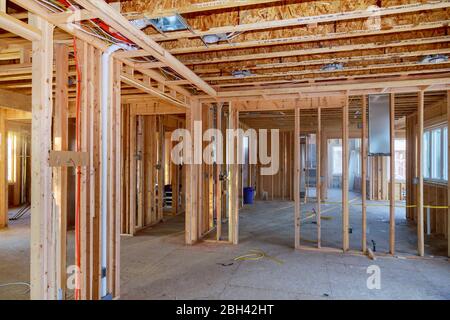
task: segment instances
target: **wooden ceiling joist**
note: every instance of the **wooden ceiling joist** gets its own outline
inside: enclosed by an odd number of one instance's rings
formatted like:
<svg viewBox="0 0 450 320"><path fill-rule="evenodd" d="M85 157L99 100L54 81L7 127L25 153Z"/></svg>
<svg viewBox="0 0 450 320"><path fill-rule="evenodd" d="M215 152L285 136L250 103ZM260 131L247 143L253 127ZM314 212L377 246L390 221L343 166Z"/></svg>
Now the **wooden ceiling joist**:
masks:
<svg viewBox="0 0 450 320"><path fill-rule="evenodd" d="M165 9L147 10L141 7L139 11L128 11L126 15L135 18L143 18L141 17L154 18L161 17L176 14L185 14L200 13L233 8L237 8L254 5L269 4L273 4L282 2L282 0L213 0L213 1L194 3L187 5L182 6L169 9ZM122 8L126 9L135 5L134 1L129 1L122 4Z"/></svg>
<svg viewBox="0 0 450 320"><path fill-rule="evenodd" d="M97 48L103 51L107 49L108 44L74 27L74 24L68 23L67 25L66 23L58 24L58 21L53 20L54 15L48 12L35 1L21 0L10 0L25 9L39 16L48 21L69 34L75 36L80 39L91 44ZM150 69L144 69L140 70L144 73L148 73L152 78L157 79L163 79L162 75ZM172 87L176 90L183 94L189 94L185 88L179 87ZM134 62L126 59L122 59L118 58L125 64L134 66ZM163 50L164 53L167 52Z"/></svg>
<svg viewBox="0 0 450 320"><path fill-rule="evenodd" d="M275 94L287 94L292 93L299 94L299 98L303 93L315 93L323 95L328 95L333 92L347 92L350 94L355 94L360 95L363 90L373 93L379 93L379 89L408 87L408 90L412 92L422 90L426 86L439 85L443 84L448 87L450 87L450 74L445 74L447 75L437 78L427 78L412 80L393 80L388 83L385 81L378 81L347 84L346 83L329 85L325 84L315 84L303 87L281 88L269 88L246 90L224 91L218 91L218 98L229 99L242 96L259 96ZM445 90L442 88L434 87L433 90Z"/></svg>
<svg viewBox="0 0 450 320"><path fill-rule="evenodd" d="M18 93L2 89L0 89L0 107L2 107L19 110L29 112L31 112L31 96Z"/></svg>
<svg viewBox="0 0 450 320"><path fill-rule="evenodd" d="M41 33L38 29L11 16L4 12L0 12L0 28L8 31L30 41L39 40L41 37Z"/></svg>
<svg viewBox="0 0 450 320"><path fill-rule="evenodd" d="M367 71L381 69L386 69L399 68L423 66L423 64L419 62L407 62L405 63L379 64L344 68L346 69L338 70L332 72L320 69L312 69L297 71L257 74L245 78L248 79L273 78L280 77L286 77L310 75L318 74L341 73ZM433 65L438 65L443 64L442 68L418 70L402 71L392 72L388 74L393 75L407 74L420 73L449 72L448 65L450 61L438 63ZM220 76L216 77L205 77L204 80L217 82L218 81L236 80L236 78L232 76ZM170 81L167 83L178 84L187 84L187 82L182 80L178 81ZM381 73L377 76L383 76L386 73ZM376 77L377 74L370 74ZM360 76L362 74L356 74L356 76ZM351 74L346 77L352 77ZM308 81L308 78L304 79Z"/></svg>
<svg viewBox="0 0 450 320"><path fill-rule="evenodd" d="M92 12L117 31L137 45L148 52L148 54L171 67L176 72L190 82L190 83L211 96L215 96L216 94L215 90L172 55L158 44L147 36L143 32L133 25L122 15L116 10L102 0L74 0L86 9Z"/></svg>
<svg viewBox="0 0 450 320"><path fill-rule="evenodd" d="M142 91L157 97L163 100L171 103L177 106L186 107L184 108L189 108L188 100L182 101L174 97L169 95L162 91L157 88L153 87L148 84L133 77L133 75L122 73L121 76L121 80L125 83L138 89Z"/></svg>
<svg viewBox="0 0 450 320"><path fill-rule="evenodd" d="M389 35L391 34L427 30L445 27L449 24L450 20L441 20L443 21L431 22L427 22L416 24L410 24L395 26L388 29L351 30L339 32L332 32L324 34L318 34L286 37L284 38L267 38L255 40L241 41L243 42L234 41L206 46L205 45L190 47L177 47L169 49L169 52L175 55L194 53L217 51L232 50L251 48L275 46L309 42L341 39L381 35Z"/></svg>
<svg viewBox="0 0 450 320"><path fill-rule="evenodd" d="M444 35L446 36L441 36L425 38L405 39L407 40L381 42L358 44L346 45L331 47L320 47L296 50L273 52L269 52L253 54L224 56L224 57L205 60L193 60L187 61L181 60L187 65L214 64L223 63L227 63L241 61L262 60L274 58L282 58L287 57L308 55L325 54L350 51L362 50L366 50L407 46L415 46L427 44L445 43L450 41L450 36Z"/></svg>
<svg viewBox="0 0 450 320"><path fill-rule="evenodd" d="M344 21L367 18L380 17L390 15L402 14L423 11L441 9L450 7L450 0L439 0L428 3L414 3L388 7L374 8L369 8L362 10L358 10L347 12L332 13L328 14L313 16L300 17L289 19L284 19L244 24L216 27L204 30L198 30L194 28L190 31L174 32L168 35L160 35L152 37L156 41L165 41L186 38L192 38L211 34L215 34L261 30L280 28L285 28L304 25L315 25L321 23Z"/></svg>

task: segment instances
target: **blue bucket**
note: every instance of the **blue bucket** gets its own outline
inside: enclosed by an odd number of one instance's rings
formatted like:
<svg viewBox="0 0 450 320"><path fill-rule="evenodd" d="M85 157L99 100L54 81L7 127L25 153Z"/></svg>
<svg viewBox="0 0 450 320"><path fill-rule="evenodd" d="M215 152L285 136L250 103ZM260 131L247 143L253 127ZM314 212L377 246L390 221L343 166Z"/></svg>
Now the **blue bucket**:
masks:
<svg viewBox="0 0 450 320"><path fill-rule="evenodd" d="M254 194L254 189L251 187L247 187L243 189L244 197L244 204L253 204Z"/></svg>

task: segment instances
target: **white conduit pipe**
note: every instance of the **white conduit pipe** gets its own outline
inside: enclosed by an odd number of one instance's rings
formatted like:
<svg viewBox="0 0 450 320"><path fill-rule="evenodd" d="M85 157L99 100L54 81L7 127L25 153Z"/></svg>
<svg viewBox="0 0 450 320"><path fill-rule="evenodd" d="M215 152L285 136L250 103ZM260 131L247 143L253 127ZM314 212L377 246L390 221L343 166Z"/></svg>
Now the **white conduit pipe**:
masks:
<svg viewBox="0 0 450 320"><path fill-rule="evenodd" d="M101 170L101 297L104 298L108 295L107 280L106 273L107 275L107 218L108 170L108 115L110 96L110 90L109 86L110 82L110 60L112 54L120 49L129 50L135 49L133 47L123 44L114 44L105 51L102 56L102 62L101 66L102 70L101 91L101 157L102 161Z"/></svg>

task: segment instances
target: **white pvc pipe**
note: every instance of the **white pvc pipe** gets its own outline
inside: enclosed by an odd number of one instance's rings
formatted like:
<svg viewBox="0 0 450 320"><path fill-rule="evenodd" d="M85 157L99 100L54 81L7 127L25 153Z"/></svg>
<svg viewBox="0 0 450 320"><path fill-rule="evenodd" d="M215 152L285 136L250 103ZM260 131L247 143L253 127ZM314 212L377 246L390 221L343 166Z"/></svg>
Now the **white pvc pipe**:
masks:
<svg viewBox="0 0 450 320"><path fill-rule="evenodd" d="M132 48L126 45L119 44L115 44L111 46L103 53L101 66L102 70L101 89L101 157L102 161L101 170L101 268L102 272L101 283L101 298L106 297L108 293L106 272L107 264L107 216L108 172L108 115L110 96L110 58L113 53L121 49L131 50Z"/></svg>

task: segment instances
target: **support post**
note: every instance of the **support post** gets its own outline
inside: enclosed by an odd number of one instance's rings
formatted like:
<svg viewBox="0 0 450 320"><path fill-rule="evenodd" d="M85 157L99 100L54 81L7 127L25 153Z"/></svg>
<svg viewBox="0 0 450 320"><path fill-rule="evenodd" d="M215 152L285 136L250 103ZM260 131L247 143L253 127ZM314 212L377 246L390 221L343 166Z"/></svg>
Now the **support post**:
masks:
<svg viewBox="0 0 450 320"><path fill-rule="evenodd" d="M221 238L222 232L222 182L220 178L222 164L216 163L215 181L216 181L215 189L216 195L215 193L216 198L215 202L216 206L216 239L218 242ZM216 127L218 131L222 132L222 104L218 102L217 106L216 123ZM218 143L216 140L216 153L221 153L223 158L223 150L219 150L219 147L223 149L223 145ZM217 156L216 159L217 161Z"/></svg>
<svg viewBox="0 0 450 320"><path fill-rule="evenodd" d="M295 113L294 150L294 190L295 212L294 226L295 228L295 247L296 249L300 248L300 230L301 224L300 187L300 177L301 173L300 158L300 108L296 106Z"/></svg>
<svg viewBox="0 0 450 320"><path fill-rule="evenodd" d="M349 152L349 145L348 141L349 137L349 132L348 128L349 124L349 100L347 94L346 101L343 108L342 131L342 242L344 252L349 250L349 215L348 192L348 176L349 172L348 168Z"/></svg>
<svg viewBox="0 0 450 320"><path fill-rule="evenodd" d="M317 200L316 207L316 214L317 236L317 247L320 248L321 246L321 188L321 183L322 185L321 176L321 108L317 108L317 122L316 145L316 202Z"/></svg>
<svg viewBox="0 0 450 320"><path fill-rule="evenodd" d="M53 26L40 17L30 15L30 24L41 30L42 38L38 41L33 41L32 86L32 136L31 151L32 155L31 170L31 242L30 246L31 256L30 279L31 289L30 293L31 299L56 299L56 272L55 255L57 238L52 226L54 219L52 215L52 171L48 164L48 155L51 149L52 105L53 49Z"/></svg>
<svg viewBox="0 0 450 320"><path fill-rule="evenodd" d="M201 213L199 209L201 209L198 202L198 193L200 192L199 188L201 184L201 164L196 164L194 161L194 151L195 139L194 135L195 121L201 121L201 103L195 98L192 103L191 108L186 111L186 127L191 136L192 145L185 145L186 155L184 154L186 170L185 180L184 182L186 186L186 194L185 198L186 202L185 215L186 215L185 224L185 240L186 244L191 245L198 241L198 217Z"/></svg>
<svg viewBox="0 0 450 320"><path fill-rule="evenodd" d="M389 253L393 255L395 252L395 95L393 92L390 96L390 198L389 196L390 202L390 219L389 240L390 238L389 247Z"/></svg>
<svg viewBox="0 0 450 320"><path fill-rule="evenodd" d="M368 158L367 153L367 96L363 94L362 101L362 121L361 144L361 162L362 160L361 169L361 186L362 208L362 252L366 254L367 246L367 211L366 207L367 191L367 181L366 183L367 175L367 162Z"/></svg>
<svg viewBox="0 0 450 320"><path fill-rule="evenodd" d="M53 148L57 151L68 151L68 110L69 106L68 93L69 59L69 50L67 45L63 44L55 44L56 75L55 106L53 131ZM57 281L58 295L63 299L65 298L66 288L66 244L67 240L66 236L67 224L67 167L59 167L54 169L53 175L54 179L53 189L54 193L58 233L59 236L57 244Z"/></svg>
<svg viewBox="0 0 450 320"><path fill-rule="evenodd" d="M129 208L130 222L129 228L131 236L135 234L136 224L136 214L137 180L137 173L136 146L137 130L137 126L136 115L130 112L130 116L129 139L129 154L130 164L129 169L130 175L129 179L130 183L129 190Z"/></svg>
<svg viewBox="0 0 450 320"><path fill-rule="evenodd" d="M230 153L234 156L229 158L230 161L229 165L230 169L229 176L229 215L229 241L234 244L238 244L239 236L239 165L238 163L241 143L238 136L233 136L233 140L227 142L228 147L234 149ZM236 130L239 128L239 110L233 106L233 102L229 102L229 129Z"/></svg>
<svg viewBox="0 0 450 320"><path fill-rule="evenodd" d="M158 141L159 139L158 146L158 169L157 173L158 185L158 199L157 218L158 222L162 221L163 217L163 211L164 203L163 205L164 197L164 183L165 161L165 135L164 124L163 122L165 117L161 114L158 118Z"/></svg>
<svg viewBox="0 0 450 320"><path fill-rule="evenodd" d="M7 140L6 117L6 109L0 108L0 228L7 227L8 223L8 191L7 168Z"/></svg>
<svg viewBox="0 0 450 320"><path fill-rule="evenodd" d="M418 183L417 212L417 227L418 249L418 256L424 256L424 232L423 191L423 143L424 121L424 91L420 91L418 94L418 143L417 147L418 157L417 169L418 175Z"/></svg>

